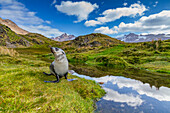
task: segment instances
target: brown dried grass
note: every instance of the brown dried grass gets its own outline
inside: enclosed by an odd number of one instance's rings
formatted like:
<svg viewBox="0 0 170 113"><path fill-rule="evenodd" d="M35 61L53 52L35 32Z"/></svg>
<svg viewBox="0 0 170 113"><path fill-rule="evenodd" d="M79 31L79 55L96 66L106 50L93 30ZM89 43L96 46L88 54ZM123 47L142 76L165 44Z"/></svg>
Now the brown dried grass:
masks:
<svg viewBox="0 0 170 113"><path fill-rule="evenodd" d="M19 53L15 50L11 48L10 49L6 47L2 46L0 46L0 55L4 55L15 56L19 56Z"/></svg>

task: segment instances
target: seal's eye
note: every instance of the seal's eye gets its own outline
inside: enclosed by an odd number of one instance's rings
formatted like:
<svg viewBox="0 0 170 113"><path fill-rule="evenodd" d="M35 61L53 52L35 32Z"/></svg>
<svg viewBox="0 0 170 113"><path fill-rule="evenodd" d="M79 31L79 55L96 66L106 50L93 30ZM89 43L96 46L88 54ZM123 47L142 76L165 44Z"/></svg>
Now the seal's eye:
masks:
<svg viewBox="0 0 170 113"><path fill-rule="evenodd" d="M57 51L60 49L56 48L54 49Z"/></svg>
<svg viewBox="0 0 170 113"><path fill-rule="evenodd" d="M65 54L63 51L62 54Z"/></svg>

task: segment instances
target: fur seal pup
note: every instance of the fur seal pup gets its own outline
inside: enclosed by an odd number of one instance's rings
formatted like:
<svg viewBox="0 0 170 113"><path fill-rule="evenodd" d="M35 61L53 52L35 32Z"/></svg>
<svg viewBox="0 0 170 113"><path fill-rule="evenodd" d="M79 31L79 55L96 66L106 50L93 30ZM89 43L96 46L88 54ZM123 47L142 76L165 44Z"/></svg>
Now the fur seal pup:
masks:
<svg viewBox="0 0 170 113"><path fill-rule="evenodd" d="M59 78L63 77L64 75L66 80L67 79L68 69L68 61L65 53L62 49L54 47L51 47L51 51L53 54L55 58L55 59L51 64L49 68L50 68L50 72L52 73L48 74L44 72L43 72L44 74L50 76L48 75L52 75L56 76L57 80L53 81L43 81L45 82L49 82L54 83L59 82Z"/></svg>

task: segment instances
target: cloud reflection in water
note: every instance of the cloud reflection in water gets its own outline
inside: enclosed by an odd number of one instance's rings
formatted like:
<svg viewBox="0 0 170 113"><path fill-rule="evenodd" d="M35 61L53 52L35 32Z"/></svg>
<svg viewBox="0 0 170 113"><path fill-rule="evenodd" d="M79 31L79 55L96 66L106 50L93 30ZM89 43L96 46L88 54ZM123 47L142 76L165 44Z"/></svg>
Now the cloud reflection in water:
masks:
<svg viewBox="0 0 170 113"><path fill-rule="evenodd" d="M169 106L170 104L170 88L164 87L160 87L159 90L154 86L152 87L147 83L144 84L140 81L128 78L116 76L106 76L98 78L86 76L84 75L80 75L76 73L74 73L72 74L80 77L92 80L94 80L97 82L104 82L103 86L102 84L103 89L107 92L105 96L102 99L106 101L113 101L114 105L116 101L116 103L120 103L120 105L125 104L125 102L128 106L133 107L136 109L136 107L145 106L146 108L150 106L151 110L151 112L154 112L152 111L155 107L157 110L164 110L162 109L158 107L160 106L164 107L167 109L163 109L166 111L166 110L169 111L167 106ZM149 105L153 105L156 107L151 106ZM159 103L154 103L157 102ZM122 108L121 105L120 107Z"/></svg>

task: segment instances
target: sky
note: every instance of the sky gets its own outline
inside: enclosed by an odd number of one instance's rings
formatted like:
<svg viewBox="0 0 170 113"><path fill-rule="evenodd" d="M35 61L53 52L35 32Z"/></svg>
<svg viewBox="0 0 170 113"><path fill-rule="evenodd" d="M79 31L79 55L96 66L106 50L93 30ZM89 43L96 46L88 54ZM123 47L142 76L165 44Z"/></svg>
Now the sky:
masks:
<svg viewBox="0 0 170 113"><path fill-rule="evenodd" d="M84 35L92 33L102 33L108 35L112 37L117 37L122 36L129 33L144 34L159 34L161 33L170 34L170 0L84 0L86 1L78 0L69 0L71 1L63 0L0 0L0 17L4 19L9 19L16 23L20 27L30 32L39 33L49 38L58 36L64 33L71 34L77 36Z"/></svg>

